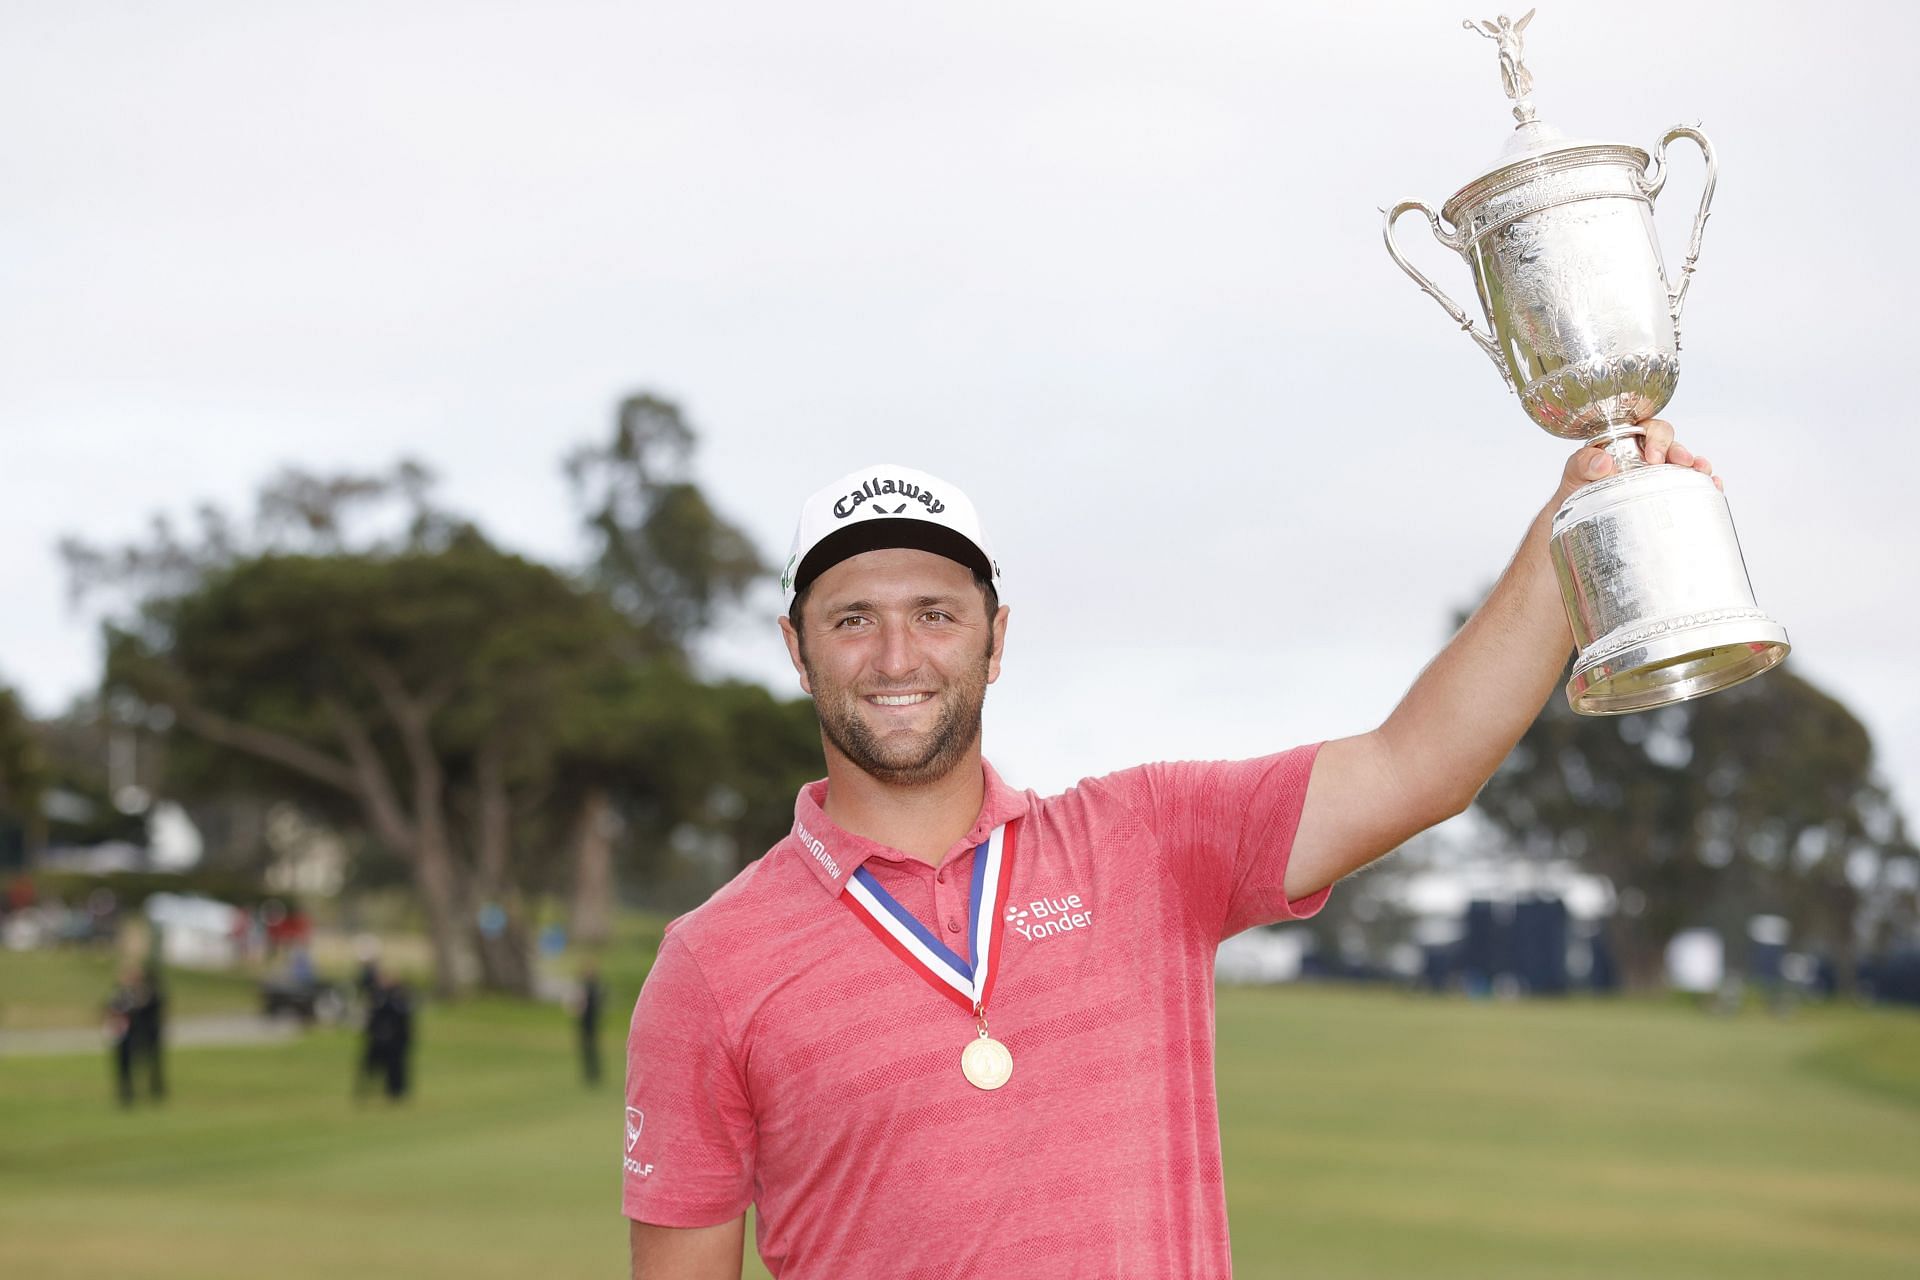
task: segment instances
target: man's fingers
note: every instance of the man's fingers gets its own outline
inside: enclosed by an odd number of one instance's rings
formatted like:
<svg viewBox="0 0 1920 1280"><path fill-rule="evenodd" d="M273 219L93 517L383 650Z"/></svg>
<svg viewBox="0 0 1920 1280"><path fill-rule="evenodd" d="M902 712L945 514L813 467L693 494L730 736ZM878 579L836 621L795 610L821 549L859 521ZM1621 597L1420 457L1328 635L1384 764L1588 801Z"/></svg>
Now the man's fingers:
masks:
<svg viewBox="0 0 1920 1280"><path fill-rule="evenodd" d="M1709 459L1692 451L1674 439L1674 426L1662 419L1647 419L1641 426L1645 432L1641 442L1642 455L1649 465L1672 464L1687 467L1709 477L1724 492L1724 483L1715 475ZM1576 486L1600 479L1618 470L1614 459L1600 447L1591 445L1579 450L1569 459L1566 470L1567 480Z"/></svg>
<svg viewBox="0 0 1920 1280"><path fill-rule="evenodd" d="M1642 447L1645 460L1650 464L1659 464L1664 462L1674 439L1674 430L1671 424L1662 419L1649 419L1642 424L1645 430Z"/></svg>
<svg viewBox="0 0 1920 1280"><path fill-rule="evenodd" d="M1567 482L1576 486L1598 479L1608 474L1612 468L1612 459L1601 449L1589 446L1578 450L1569 458L1565 471Z"/></svg>

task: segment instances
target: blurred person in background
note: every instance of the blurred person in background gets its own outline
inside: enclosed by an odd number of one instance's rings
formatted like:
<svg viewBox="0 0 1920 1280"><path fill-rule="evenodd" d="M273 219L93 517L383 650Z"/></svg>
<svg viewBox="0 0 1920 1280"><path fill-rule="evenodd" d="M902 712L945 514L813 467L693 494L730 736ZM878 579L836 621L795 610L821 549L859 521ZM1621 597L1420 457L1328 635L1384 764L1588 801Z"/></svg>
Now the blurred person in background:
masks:
<svg viewBox="0 0 1920 1280"><path fill-rule="evenodd" d="M123 1107L130 1107L136 1100L136 1075L143 1063L148 1099L158 1103L166 1098L162 1057L164 997L150 967L129 964L123 968L120 979L105 1004L105 1018L111 1058L115 1072L117 1099Z"/></svg>
<svg viewBox="0 0 1920 1280"><path fill-rule="evenodd" d="M590 1087L597 1086L602 1076L598 1037L604 996L597 966L588 966L583 972L577 989L569 1005L577 1033L583 1083Z"/></svg>
<svg viewBox="0 0 1920 1280"><path fill-rule="evenodd" d="M1000 570L970 500L938 477L886 464L850 474L806 499L785 571L784 644L820 723L827 778L800 789L791 834L667 932L633 1014L628 1053L623 1201L635 1278L738 1280L747 1208L755 1208L759 1251L774 1273L813 1276L1226 1276L1231 1270L1214 1069L1214 959L1221 941L1252 926L1313 915L1338 880L1468 806L1552 693L1574 645L1548 552L1550 520L1564 500L1615 466L1599 448L1576 451L1491 593L1376 730L1247 761L1142 765L1043 798L1008 786L981 756L982 702L1005 657L1009 610L999 602ZM1217 601L1191 598L1183 582L1142 580L1127 597L1081 601L1087 627L1122 637L1146 625L1184 631L1219 625ZM1646 422L1645 460L1712 472L1657 421ZM1248 548L1247 589L1260 590L1258 549ZM1313 554L1305 529L1276 546Z"/></svg>
<svg viewBox="0 0 1920 1280"><path fill-rule="evenodd" d="M405 984L386 975L370 963L366 974L368 1001L364 1028L362 1053L354 1090L356 1099L363 1099L378 1080L387 1099L396 1101L406 1098L410 1088L410 1057L413 1035L413 1009L411 993Z"/></svg>

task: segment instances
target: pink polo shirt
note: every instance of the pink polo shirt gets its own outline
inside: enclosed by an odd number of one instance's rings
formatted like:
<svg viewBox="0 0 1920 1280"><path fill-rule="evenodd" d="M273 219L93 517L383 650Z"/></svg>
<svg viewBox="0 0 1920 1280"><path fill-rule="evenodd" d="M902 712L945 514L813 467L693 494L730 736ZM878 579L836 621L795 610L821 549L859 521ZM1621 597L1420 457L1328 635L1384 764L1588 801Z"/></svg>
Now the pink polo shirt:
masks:
<svg viewBox="0 0 1920 1280"><path fill-rule="evenodd" d="M1087 781L1049 799L1011 790L985 765L985 803L973 830L935 867L840 829L822 811L825 781L800 791L793 832L700 907L672 924L635 1009L628 1046L624 1213L637 1221L684 1228L720 1224L756 1205L759 1254L781 1280L958 1280L963 1277L1228 1277L1230 1261L1214 1076L1214 955L1222 939L1257 924L1312 915L1329 891L1290 903L1282 886L1316 751L1314 746L1247 762L1154 764ZM842 900L846 879L863 865L897 901L964 959L973 849L1008 819L1019 819L1001 962L987 1017L1014 1060L1012 1079L995 1093L975 1089L960 1073L959 1052L977 1033L972 1019L881 943Z"/></svg>

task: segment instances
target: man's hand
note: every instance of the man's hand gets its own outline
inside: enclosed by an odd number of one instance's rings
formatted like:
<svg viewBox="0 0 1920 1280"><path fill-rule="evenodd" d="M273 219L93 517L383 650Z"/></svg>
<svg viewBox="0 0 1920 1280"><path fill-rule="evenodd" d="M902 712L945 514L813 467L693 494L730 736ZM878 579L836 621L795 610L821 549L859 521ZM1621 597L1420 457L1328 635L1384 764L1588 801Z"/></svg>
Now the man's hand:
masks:
<svg viewBox="0 0 1920 1280"><path fill-rule="evenodd" d="M1661 419L1650 419L1641 424L1647 430L1642 442L1643 457L1652 465L1670 464L1688 467L1712 478L1717 488L1724 489L1722 481L1715 475L1708 459L1695 454L1675 439L1673 425ZM1564 471L1560 492L1553 505L1582 486L1612 474L1618 465L1603 449L1590 445L1580 449L1570 457Z"/></svg>

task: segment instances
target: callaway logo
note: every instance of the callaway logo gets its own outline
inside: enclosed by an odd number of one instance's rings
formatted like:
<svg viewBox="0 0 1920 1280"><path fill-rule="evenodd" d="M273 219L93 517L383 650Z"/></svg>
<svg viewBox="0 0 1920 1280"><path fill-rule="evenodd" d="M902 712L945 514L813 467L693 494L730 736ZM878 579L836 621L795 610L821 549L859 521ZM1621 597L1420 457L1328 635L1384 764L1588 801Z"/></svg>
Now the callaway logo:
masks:
<svg viewBox="0 0 1920 1280"><path fill-rule="evenodd" d="M798 554L793 554L787 563L780 580L780 585L783 591L792 589L794 580L794 574L799 558Z"/></svg>
<svg viewBox="0 0 1920 1280"><path fill-rule="evenodd" d="M945 504L934 497L930 491L918 485L896 480L874 478L864 482L861 487L837 500L833 508L835 516L843 519L853 514L865 503L890 496L897 496L902 499L897 505L876 503L875 514L895 515L904 513L910 501L917 501L930 513L937 514L945 510Z"/></svg>
<svg viewBox="0 0 1920 1280"><path fill-rule="evenodd" d="M648 1177L655 1167L650 1163L640 1163L633 1158L633 1153L641 1135L644 1124L644 1114L640 1109L630 1106L625 1109L625 1152L624 1167L626 1172L641 1177Z"/></svg>
<svg viewBox="0 0 1920 1280"><path fill-rule="evenodd" d="M1092 913L1078 894L1069 894L1062 898L1045 897L1029 902L1026 907L1008 906L1005 915L1006 923L1024 938L1038 940L1076 929L1090 927Z"/></svg>

